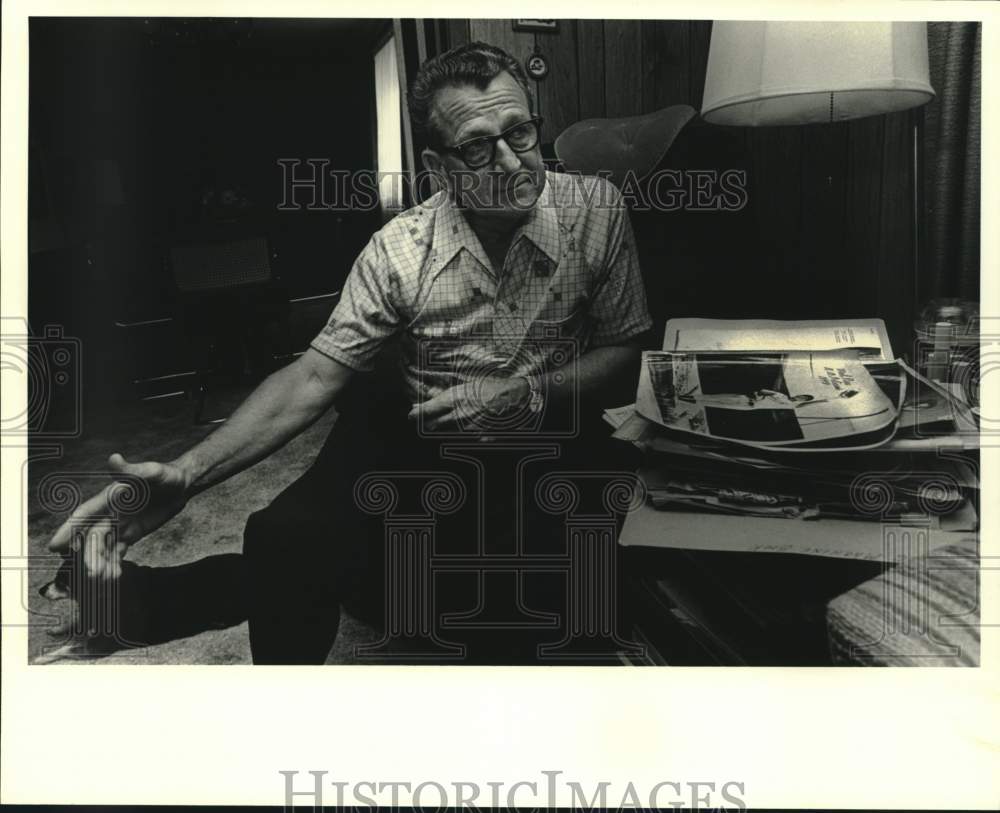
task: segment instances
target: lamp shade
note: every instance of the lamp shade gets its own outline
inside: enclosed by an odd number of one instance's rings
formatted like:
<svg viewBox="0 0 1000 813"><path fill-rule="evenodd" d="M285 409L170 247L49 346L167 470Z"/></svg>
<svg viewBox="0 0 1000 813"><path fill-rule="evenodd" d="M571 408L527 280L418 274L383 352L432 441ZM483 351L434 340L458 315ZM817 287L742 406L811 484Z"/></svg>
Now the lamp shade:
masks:
<svg viewBox="0 0 1000 813"><path fill-rule="evenodd" d="M935 96L929 81L926 23L908 22L716 21L713 25L701 115L708 123L749 126L783 125L838 121L903 110L929 102Z"/></svg>

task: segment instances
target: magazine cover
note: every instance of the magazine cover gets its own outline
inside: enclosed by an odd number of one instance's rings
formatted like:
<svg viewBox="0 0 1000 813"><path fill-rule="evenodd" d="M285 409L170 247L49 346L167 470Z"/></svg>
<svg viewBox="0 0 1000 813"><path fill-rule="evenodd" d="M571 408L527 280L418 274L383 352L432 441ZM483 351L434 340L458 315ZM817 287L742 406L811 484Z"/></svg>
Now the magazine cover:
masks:
<svg viewBox="0 0 1000 813"><path fill-rule="evenodd" d="M899 407L859 359L857 352L719 353L676 353L650 350L644 353L636 406L640 415L666 428L708 438L758 445L785 447L838 442L844 439L870 442L881 431L893 431Z"/></svg>

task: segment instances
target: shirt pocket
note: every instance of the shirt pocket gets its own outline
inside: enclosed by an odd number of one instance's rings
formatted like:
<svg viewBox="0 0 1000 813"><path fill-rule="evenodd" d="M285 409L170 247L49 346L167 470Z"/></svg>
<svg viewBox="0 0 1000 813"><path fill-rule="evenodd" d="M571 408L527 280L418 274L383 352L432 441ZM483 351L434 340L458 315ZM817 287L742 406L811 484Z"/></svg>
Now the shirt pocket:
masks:
<svg viewBox="0 0 1000 813"><path fill-rule="evenodd" d="M417 312L409 324L409 331L416 336L440 337L464 334L475 331L486 314L490 293L484 284L474 283L448 269L439 274L429 285L418 304Z"/></svg>
<svg viewBox="0 0 1000 813"><path fill-rule="evenodd" d="M594 277L593 270L581 254L577 250L563 259L554 275L548 282L542 295L540 305L536 310L534 322L538 329L549 333L576 336L585 322L590 308L591 282Z"/></svg>
<svg viewBox="0 0 1000 813"><path fill-rule="evenodd" d="M530 335L539 338L579 338L583 333L588 322L589 300L582 292L568 301L549 301L540 309L530 328Z"/></svg>

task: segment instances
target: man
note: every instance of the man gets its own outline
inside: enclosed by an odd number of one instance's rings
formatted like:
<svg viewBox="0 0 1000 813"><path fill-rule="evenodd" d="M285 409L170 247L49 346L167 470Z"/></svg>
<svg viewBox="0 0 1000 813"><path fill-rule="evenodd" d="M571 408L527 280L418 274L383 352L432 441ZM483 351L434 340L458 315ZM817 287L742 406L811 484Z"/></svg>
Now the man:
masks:
<svg viewBox="0 0 1000 813"><path fill-rule="evenodd" d="M115 472L145 480L150 494L148 506L118 529L117 541L109 541L107 521L100 519L112 486L82 505L71 520L90 525L78 553L94 580L118 579L126 549L181 511L189 498L259 461L317 420L343 394L357 372L367 372L388 340L397 337L405 407L382 403L342 411L331 437L308 473L248 521L244 547L251 595L250 639L256 663L322 663L336 635L339 605L378 556L369 542L353 490L365 472L443 465L434 437L448 432L487 438L496 418L513 412L557 414L558 399L589 403L635 372L640 352L637 338L651 327L627 217L619 192L605 182L545 172L528 82L519 64L505 52L479 42L443 54L423 65L410 90L410 109L415 129L427 138L421 161L443 189L425 203L399 215L374 236L355 263L328 324L300 359L266 379L217 431L171 463L129 463L116 453L108 459ZM50 549L67 552L71 544L69 521L54 535ZM432 344L439 350L430 364L425 351ZM588 408L585 423L600 413Z"/></svg>

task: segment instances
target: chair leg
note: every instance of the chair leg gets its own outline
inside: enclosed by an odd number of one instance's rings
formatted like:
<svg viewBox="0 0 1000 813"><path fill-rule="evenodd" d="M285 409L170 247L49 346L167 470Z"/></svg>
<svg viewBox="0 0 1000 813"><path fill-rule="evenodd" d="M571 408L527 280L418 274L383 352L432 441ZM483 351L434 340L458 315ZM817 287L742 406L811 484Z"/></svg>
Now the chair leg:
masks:
<svg viewBox="0 0 1000 813"><path fill-rule="evenodd" d="M197 404L194 419L194 423L201 426L217 424L225 422L226 418L204 419L204 413L207 397L207 386L202 373L199 373L199 378L197 386Z"/></svg>

